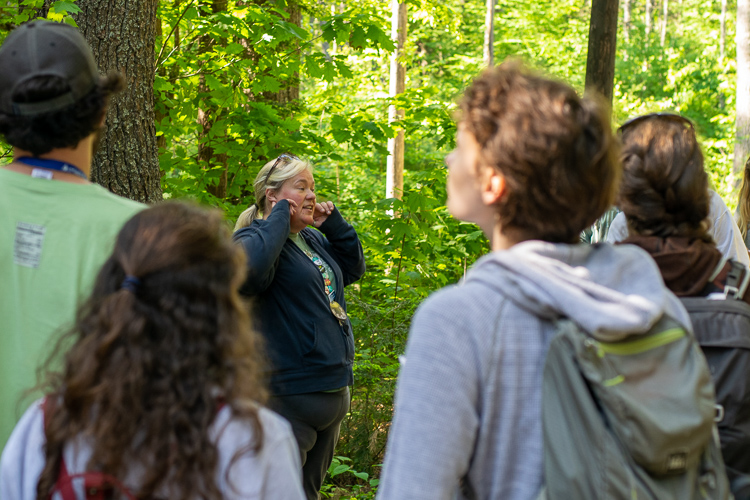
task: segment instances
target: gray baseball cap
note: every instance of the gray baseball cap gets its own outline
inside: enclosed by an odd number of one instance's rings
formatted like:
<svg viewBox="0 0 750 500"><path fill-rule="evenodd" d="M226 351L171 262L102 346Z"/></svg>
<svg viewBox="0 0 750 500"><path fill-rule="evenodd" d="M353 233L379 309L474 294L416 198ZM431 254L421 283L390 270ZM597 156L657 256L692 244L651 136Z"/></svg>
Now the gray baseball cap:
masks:
<svg viewBox="0 0 750 500"><path fill-rule="evenodd" d="M64 24L46 21L34 21L20 26L10 33L0 48L0 112L16 115L31 116L61 110L74 103L89 93L101 79L91 50L82 34L74 27ZM38 102L24 103L14 102L12 96L20 84L34 77L55 75L68 82L71 91L50 99Z"/></svg>

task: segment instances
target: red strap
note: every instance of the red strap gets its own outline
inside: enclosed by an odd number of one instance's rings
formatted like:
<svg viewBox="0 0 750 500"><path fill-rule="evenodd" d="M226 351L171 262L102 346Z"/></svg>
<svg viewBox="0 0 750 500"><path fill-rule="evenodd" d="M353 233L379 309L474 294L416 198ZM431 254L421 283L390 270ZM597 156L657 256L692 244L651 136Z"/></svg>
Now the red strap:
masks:
<svg viewBox="0 0 750 500"><path fill-rule="evenodd" d="M76 500L75 491L73 487L73 479L80 478L84 479L85 496L87 500L105 500L105 496L114 486L130 500L138 500L130 491L126 486L121 483L118 479L111 475L99 472L89 472L71 475L69 474L63 455L60 458L60 467L57 480L50 495L50 500L55 491L59 492L63 500ZM42 403L43 417L43 425L46 432L49 417L54 410L54 404L50 402L50 398L46 396ZM217 398L217 415L226 404L223 398Z"/></svg>

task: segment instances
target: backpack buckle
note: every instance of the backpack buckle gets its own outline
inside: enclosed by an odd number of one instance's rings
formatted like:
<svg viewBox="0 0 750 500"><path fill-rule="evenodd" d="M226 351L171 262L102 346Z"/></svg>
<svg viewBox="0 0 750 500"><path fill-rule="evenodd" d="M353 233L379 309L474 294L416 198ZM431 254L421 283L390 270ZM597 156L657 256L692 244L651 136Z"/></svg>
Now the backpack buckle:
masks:
<svg viewBox="0 0 750 500"><path fill-rule="evenodd" d="M715 405L716 414L714 418L714 423L719 423L723 421L725 415L725 411L723 406L719 404Z"/></svg>

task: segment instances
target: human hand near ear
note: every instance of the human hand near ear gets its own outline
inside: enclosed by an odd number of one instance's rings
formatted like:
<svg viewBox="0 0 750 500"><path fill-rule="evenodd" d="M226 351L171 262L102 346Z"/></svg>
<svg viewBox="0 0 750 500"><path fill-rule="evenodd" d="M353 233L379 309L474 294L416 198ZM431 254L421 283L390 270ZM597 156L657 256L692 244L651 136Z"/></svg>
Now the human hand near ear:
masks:
<svg viewBox="0 0 750 500"><path fill-rule="evenodd" d="M298 205L294 200L290 199L286 199L287 202L288 200L289 206L289 214L291 218L295 213L296 213ZM273 210L277 203L277 201L272 201L271 204L271 209Z"/></svg>
<svg viewBox="0 0 750 500"><path fill-rule="evenodd" d="M327 219L334 209L334 204L330 201L326 201L328 202L316 203L315 206L313 216L313 223L314 227L319 228Z"/></svg>

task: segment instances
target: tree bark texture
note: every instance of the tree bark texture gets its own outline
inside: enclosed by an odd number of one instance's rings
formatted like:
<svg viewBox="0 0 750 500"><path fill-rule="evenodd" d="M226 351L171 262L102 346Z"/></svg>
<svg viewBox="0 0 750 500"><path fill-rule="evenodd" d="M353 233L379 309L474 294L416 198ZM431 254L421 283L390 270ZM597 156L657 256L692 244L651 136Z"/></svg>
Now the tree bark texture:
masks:
<svg viewBox="0 0 750 500"><path fill-rule="evenodd" d="M101 72L116 70L124 74L126 81L126 89L111 99L101 144L92 164L91 179L116 194L138 201L152 203L162 199L157 143L155 133L154 90L156 15L157 0L79 0L78 4L82 11L74 18L91 47Z"/></svg>
<svg viewBox="0 0 750 500"><path fill-rule="evenodd" d="M397 44L391 58L390 77L390 96L395 97L405 91L405 67L401 60L407 36L407 3L398 3L398 0L392 0L392 38ZM386 198L395 198L402 199L403 191L404 147L404 130L400 128L396 137L388 140L388 151L386 181ZM389 108L389 123L403 119L404 115L404 109L398 109L392 104Z"/></svg>
<svg viewBox="0 0 750 500"><path fill-rule="evenodd" d="M737 67L736 102L736 120L733 171L735 179L735 187L737 187L746 161L750 152L750 0L737 0L736 45Z"/></svg>
<svg viewBox="0 0 750 500"><path fill-rule="evenodd" d="M585 86L585 90L588 94L593 91L602 95L608 104L612 106L614 79L617 26L619 6L619 0L593 0L592 5L588 47Z"/></svg>
<svg viewBox="0 0 750 500"><path fill-rule="evenodd" d="M494 24L495 4L495 0L486 0L486 15L485 22L484 45L483 55L485 67L492 67L494 64Z"/></svg>
<svg viewBox="0 0 750 500"><path fill-rule="evenodd" d="M661 29L660 43L661 47L665 47L667 29L668 15L668 0L663 0L663 7Z"/></svg>

